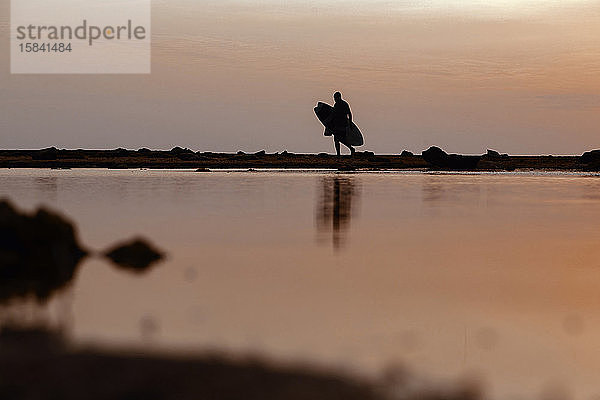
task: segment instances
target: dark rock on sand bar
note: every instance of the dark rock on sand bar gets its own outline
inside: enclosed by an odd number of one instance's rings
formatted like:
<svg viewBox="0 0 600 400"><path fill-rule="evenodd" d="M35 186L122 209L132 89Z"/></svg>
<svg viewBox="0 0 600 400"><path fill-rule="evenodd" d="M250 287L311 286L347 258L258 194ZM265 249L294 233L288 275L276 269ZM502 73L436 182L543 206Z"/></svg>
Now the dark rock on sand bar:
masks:
<svg viewBox="0 0 600 400"><path fill-rule="evenodd" d="M135 153L135 152L122 148L116 148L118 149L108 151L112 156L117 157L127 157Z"/></svg>
<svg viewBox="0 0 600 400"><path fill-rule="evenodd" d="M600 150L593 150L586 152L581 156L580 157L580 161L585 164L591 163L594 162L600 162Z"/></svg>
<svg viewBox="0 0 600 400"><path fill-rule="evenodd" d="M182 148L178 146L176 146L170 150L170 153L177 155L180 154L195 154L193 151L187 148Z"/></svg>
<svg viewBox="0 0 600 400"><path fill-rule="evenodd" d="M181 160L194 160L198 159L199 156L193 151L187 148L182 148L177 146L172 149L171 149L169 153L177 158Z"/></svg>
<svg viewBox="0 0 600 400"><path fill-rule="evenodd" d="M434 167L443 169L456 170L471 170L476 169L481 157L482 156L468 156L452 154L448 154L438 147L433 146L422 153L423 159Z"/></svg>
<svg viewBox="0 0 600 400"><path fill-rule="evenodd" d="M494 150L488 149L486 155L487 157L492 158L499 158L501 157L500 153Z"/></svg>
<svg viewBox="0 0 600 400"><path fill-rule="evenodd" d="M33 160L57 160L58 158L58 151L59 150L54 147L43 149L36 151L31 156Z"/></svg>
<svg viewBox="0 0 600 400"><path fill-rule="evenodd" d="M600 171L600 150L592 150L585 153L579 157L579 161L582 165L582 169L589 171Z"/></svg>
<svg viewBox="0 0 600 400"><path fill-rule="evenodd" d="M413 156L415 155L411 152L406 150L403 150L401 154L402 157Z"/></svg>
<svg viewBox="0 0 600 400"><path fill-rule="evenodd" d="M258 155L239 153L192 152L181 148L175 150L176 154L168 150L127 150L123 149L111 150L59 150L51 148L42 150L0 150L0 168L158 168L188 169L209 168L213 169L284 168L318 168L337 169L340 165L340 159L328 153L312 154L300 154L287 153ZM583 170L593 171L600 170L600 149L581 156L550 156L531 155L509 156L501 153L499 159L496 151L481 156L464 156L447 154L438 148L437 153L425 152L428 162L419 153L411 156L407 153L391 155L377 154L356 151L355 156L344 156L344 160L352 160L352 164L359 169L381 168L386 169L399 169L432 168L448 170L482 170L495 169L560 170L564 171ZM481 162L476 162L479 157Z"/></svg>
<svg viewBox="0 0 600 400"><path fill-rule="evenodd" d="M477 165L477 169L481 170L496 171L496 170L511 171L515 170L515 167L507 154L501 154L497 151L488 149L486 153L481 157L479 162Z"/></svg>

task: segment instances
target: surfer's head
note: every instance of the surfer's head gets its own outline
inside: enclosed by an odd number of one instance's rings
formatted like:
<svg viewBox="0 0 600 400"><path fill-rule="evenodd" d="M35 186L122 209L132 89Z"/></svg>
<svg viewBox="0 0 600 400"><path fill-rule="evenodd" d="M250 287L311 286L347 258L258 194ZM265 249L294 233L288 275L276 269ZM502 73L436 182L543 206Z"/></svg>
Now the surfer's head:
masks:
<svg viewBox="0 0 600 400"><path fill-rule="evenodd" d="M335 92L333 97L334 97L335 102L336 101L338 101L342 99L342 96L340 92Z"/></svg>

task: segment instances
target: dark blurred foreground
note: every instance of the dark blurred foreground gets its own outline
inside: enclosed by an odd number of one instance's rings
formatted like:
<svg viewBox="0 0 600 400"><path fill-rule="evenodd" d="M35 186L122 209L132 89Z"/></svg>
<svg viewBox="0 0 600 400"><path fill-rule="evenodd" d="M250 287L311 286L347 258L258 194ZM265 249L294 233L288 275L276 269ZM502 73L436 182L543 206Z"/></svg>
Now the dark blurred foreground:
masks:
<svg viewBox="0 0 600 400"><path fill-rule="evenodd" d="M0 338L0 399L149 399L369 399L379 398L368 384L348 381L340 377L320 374L291 368L275 369L257 361L237 361L209 356L196 358L171 358L130 353L122 354L90 350L71 350L56 336L48 332L39 331L5 331Z"/></svg>

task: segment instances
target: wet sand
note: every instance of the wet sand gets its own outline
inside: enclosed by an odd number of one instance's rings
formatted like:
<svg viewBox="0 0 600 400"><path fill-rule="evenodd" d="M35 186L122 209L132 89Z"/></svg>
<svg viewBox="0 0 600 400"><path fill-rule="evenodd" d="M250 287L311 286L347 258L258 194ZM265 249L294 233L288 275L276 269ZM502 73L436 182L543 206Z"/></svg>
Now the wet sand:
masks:
<svg viewBox="0 0 600 400"><path fill-rule="evenodd" d="M284 169L305 168L338 169L344 170L413 169L502 171L523 170L558 170L591 171L598 170L599 163L594 153L592 157L578 156L554 156L550 155L528 156L514 156L494 154L486 154L479 156L456 156L457 158L474 159L474 165L437 164L426 161L423 156L406 153L399 155L385 155L368 152L357 152L354 156L344 155L340 157L326 153L315 154L269 153L262 151L255 153L228 153L198 152L177 147L169 151L141 149L137 150L116 149L112 150L61 150L54 148L38 150L0 150L0 168L110 168L121 169L136 168L177 169L215 169L280 168Z"/></svg>

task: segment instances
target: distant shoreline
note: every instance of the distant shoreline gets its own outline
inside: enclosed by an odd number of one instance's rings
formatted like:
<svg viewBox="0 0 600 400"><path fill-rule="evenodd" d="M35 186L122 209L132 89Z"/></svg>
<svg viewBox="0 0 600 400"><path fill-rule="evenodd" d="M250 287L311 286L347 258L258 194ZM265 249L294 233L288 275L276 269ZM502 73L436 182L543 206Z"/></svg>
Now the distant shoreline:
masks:
<svg viewBox="0 0 600 400"><path fill-rule="evenodd" d="M0 150L0 168L49 168L62 169L67 168L148 169L196 169L201 170L220 169L259 168L292 169L303 168L355 170L422 169L441 170L488 171L539 170L572 171L600 171L600 151L596 150L580 156L512 156L491 151L481 156L454 155L445 153L440 148L432 147L419 156L406 151L399 155L378 155L371 152L357 152L354 156L344 155L340 157L324 153L317 154L269 153L262 151L255 153L230 153L198 152L178 147L168 151L143 149L135 150L118 149L112 150L66 150L51 148L36 150Z"/></svg>

